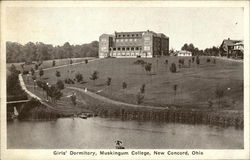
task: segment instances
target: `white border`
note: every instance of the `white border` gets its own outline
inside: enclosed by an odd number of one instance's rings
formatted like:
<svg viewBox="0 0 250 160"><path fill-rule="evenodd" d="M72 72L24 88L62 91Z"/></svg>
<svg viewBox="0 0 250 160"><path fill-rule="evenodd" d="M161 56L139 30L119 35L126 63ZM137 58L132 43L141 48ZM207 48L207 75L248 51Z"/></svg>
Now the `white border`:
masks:
<svg viewBox="0 0 250 160"><path fill-rule="evenodd" d="M1 39L1 55L0 59L1 67L0 73L1 79L0 87L1 99L1 159L32 159L30 160L39 159L249 159L249 66L249 1L180 1L175 2L171 1L105 1L93 1L95 2L87 1L81 1L83 2L75 1L42 1L34 1L36 2L28 1L5 1L1 3L1 33L0 31ZM71 156L54 156L52 152L56 149L49 150L43 149L28 150L20 149L21 150L13 149L6 149L6 145L7 141L6 136L6 105L5 101L6 97L6 71L5 40L6 42L4 25L5 19L5 11L6 7L244 7L244 39L245 49L244 53L247 55L244 58L244 127L244 150L198 150L202 151L206 154L202 156L167 156L159 157L161 156L153 157L136 156L124 157L105 156L93 157ZM67 150L69 153L70 149L57 149L63 151ZM172 151L185 151L176 149ZM76 151L83 151L81 150L73 150ZM93 151L92 149L87 151ZM132 151L130 150L124 150L127 151ZM151 152L153 150L148 150Z"/></svg>

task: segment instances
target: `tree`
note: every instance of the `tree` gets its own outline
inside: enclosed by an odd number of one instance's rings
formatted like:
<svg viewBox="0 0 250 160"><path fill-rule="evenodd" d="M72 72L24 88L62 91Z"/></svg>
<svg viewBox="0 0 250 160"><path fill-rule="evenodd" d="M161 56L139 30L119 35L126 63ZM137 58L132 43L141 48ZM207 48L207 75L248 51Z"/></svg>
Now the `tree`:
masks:
<svg viewBox="0 0 250 160"><path fill-rule="evenodd" d="M147 73L150 72L151 72L152 64L150 63L146 63L145 68L145 69Z"/></svg>
<svg viewBox="0 0 250 160"><path fill-rule="evenodd" d="M72 58L73 58L73 49L69 42L67 42L63 45L63 49L67 57Z"/></svg>
<svg viewBox="0 0 250 160"><path fill-rule="evenodd" d="M173 73L176 73L177 72L176 65L175 63L172 63L170 67L170 71Z"/></svg>
<svg viewBox="0 0 250 160"><path fill-rule="evenodd" d="M125 90L127 87L127 83L125 82L123 82L122 85L123 90Z"/></svg>
<svg viewBox="0 0 250 160"><path fill-rule="evenodd" d="M76 94L74 92L71 97L70 97L73 104L74 105L76 105Z"/></svg>
<svg viewBox="0 0 250 160"><path fill-rule="evenodd" d="M62 80L58 80L56 84L56 87L61 90L64 89L64 82Z"/></svg>
<svg viewBox="0 0 250 160"><path fill-rule="evenodd" d="M61 75L60 72L60 71L56 71L56 74L55 74L58 79Z"/></svg>
<svg viewBox="0 0 250 160"><path fill-rule="evenodd" d="M54 59L52 62L52 67L55 67L56 63L56 61Z"/></svg>
<svg viewBox="0 0 250 160"><path fill-rule="evenodd" d="M144 95L139 92L136 96L137 104L141 104L143 102L144 96Z"/></svg>
<svg viewBox="0 0 250 160"><path fill-rule="evenodd" d="M106 82L107 86L110 86L111 84L111 80L113 80L109 77L108 77Z"/></svg>
<svg viewBox="0 0 250 160"><path fill-rule="evenodd" d="M78 73L75 75L75 80L76 78L77 82L82 82L83 81L83 77L82 74Z"/></svg>
<svg viewBox="0 0 250 160"><path fill-rule="evenodd" d="M90 80L92 80L95 84L95 80L98 79L98 72L96 71L94 71L90 78Z"/></svg>
<svg viewBox="0 0 250 160"><path fill-rule="evenodd" d="M33 68L32 67L30 71L32 76L36 73L35 72Z"/></svg>
<svg viewBox="0 0 250 160"><path fill-rule="evenodd" d="M55 85L50 85L52 86L48 86L47 91L46 89L47 94L51 99L53 103L54 103L61 98L63 94L59 88Z"/></svg>
<svg viewBox="0 0 250 160"><path fill-rule="evenodd" d="M40 68L39 73L40 79L44 74L44 72L42 68Z"/></svg>
<svg viewBox="0 0 250 160"><path fill-rule="evenodd" d="M199 56L196 56L196 63L199 64L200 64L200 61Z"/></svg>
<svg viewBox="0 0 250 160"><path fill-rule="evenodd" d="M144 84L143 84L140 89L140 93L143 94L145 93L145 89L146 85Z"/></svg>

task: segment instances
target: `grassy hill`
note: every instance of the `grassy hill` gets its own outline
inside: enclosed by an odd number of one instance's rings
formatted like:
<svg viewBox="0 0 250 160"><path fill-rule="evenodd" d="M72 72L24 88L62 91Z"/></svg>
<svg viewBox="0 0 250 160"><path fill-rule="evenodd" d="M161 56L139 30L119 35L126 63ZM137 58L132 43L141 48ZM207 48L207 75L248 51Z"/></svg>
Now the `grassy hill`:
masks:
<svg viewBox="0 0 250 160"><path fill-rule="evenodd" d="M75 74L79 73L82 74L84 83L79 83L71 84L69 85L81 88L87 87L90 91L100 91L99 94L114 100L135 104L137 103L136 96L140 90L142 84L146 85L145 97L142 104L149 105L173 108L196 109L207 109L212 108L220 110L234 110L243 111L243 64L241 63L216 59L216 63L207 62L207 57L200 57L200 63L198 66L194 61L189 68L188 61L190 57L185 57L184 67L180 68L178 66L178 61L181 57L164 57L160 58L145 59L141 58L140 59L146 62L152 63L152 68L151 73L147 73L142 65L137 65L133 63L139 59L124 59L110 58L98 60L89 63L72 66L45 71L43 76L50 84L54 84L59 79L63 80L67 78L75 79ZM98 79L94 82L89 78L94 71L98 71ZM177 65L177 73L170 72L169 68L172 62ZM107 77L111 77L111 86L106 85ZM123 90L122 85L123 81L127 83L127 88ZM55 74L56 71L60 71L61 77L57 78ZM224 94L220 97L217 95L218 91ZM164 64L166 59L168 59L168 64ZM174 89L176 85L176 92Z"/></svg>

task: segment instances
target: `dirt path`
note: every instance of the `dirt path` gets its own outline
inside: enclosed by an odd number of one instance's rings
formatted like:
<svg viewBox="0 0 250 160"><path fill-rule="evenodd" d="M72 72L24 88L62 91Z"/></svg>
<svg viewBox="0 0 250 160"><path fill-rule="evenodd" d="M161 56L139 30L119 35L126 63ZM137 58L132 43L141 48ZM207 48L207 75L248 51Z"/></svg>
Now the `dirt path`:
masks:
<svg viewBox="0 0 250 160"><path fill-rule="evenodd" d="M126 103L110 99L97 94L89 91L85 92L84 89L73 87L65 87L68 89L75 90L87 95L95 99L108 103L116 105L131 107L136 108L143 108L154 109L158 109L163 110L161 109L166 109L168 108L160 107L150 106L138 105Z"/></svg>

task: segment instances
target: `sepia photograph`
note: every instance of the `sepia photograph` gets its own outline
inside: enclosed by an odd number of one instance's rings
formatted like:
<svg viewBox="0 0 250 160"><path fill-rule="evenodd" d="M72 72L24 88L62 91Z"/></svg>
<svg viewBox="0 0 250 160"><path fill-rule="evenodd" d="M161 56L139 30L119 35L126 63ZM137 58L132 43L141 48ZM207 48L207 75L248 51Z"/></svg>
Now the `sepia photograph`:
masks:
<svg viewBox="0 0 250 160"><path fill-rule="evenodd" d="M1 89L1 138L7 151L18 150L51 150L50 156L77 156L77 158L105 156L136 156L143 156L149 159L155 159L162 154L164 159L170 156L206 156L206 150L214 150L218 151L229 150L246 151L249 147L249 142L246 143L249 133L249 104L249 85L245 65L249 60L249 36L245 34L249 23L246 19L249 15L249 2L242 2L229 5L203 7L199 5L178 5L170 6L151 2L141 2L134 3L119 2L115 6L110 3L102 5L84 2L77 6L73 2L68 5L57 6L57 1L52 5L28 2L26 6L19 2L5 3L4 9L1 13L2 30L1 67L1 86L6 86ZM249 158L249 154L244 157Z"/></svg>

